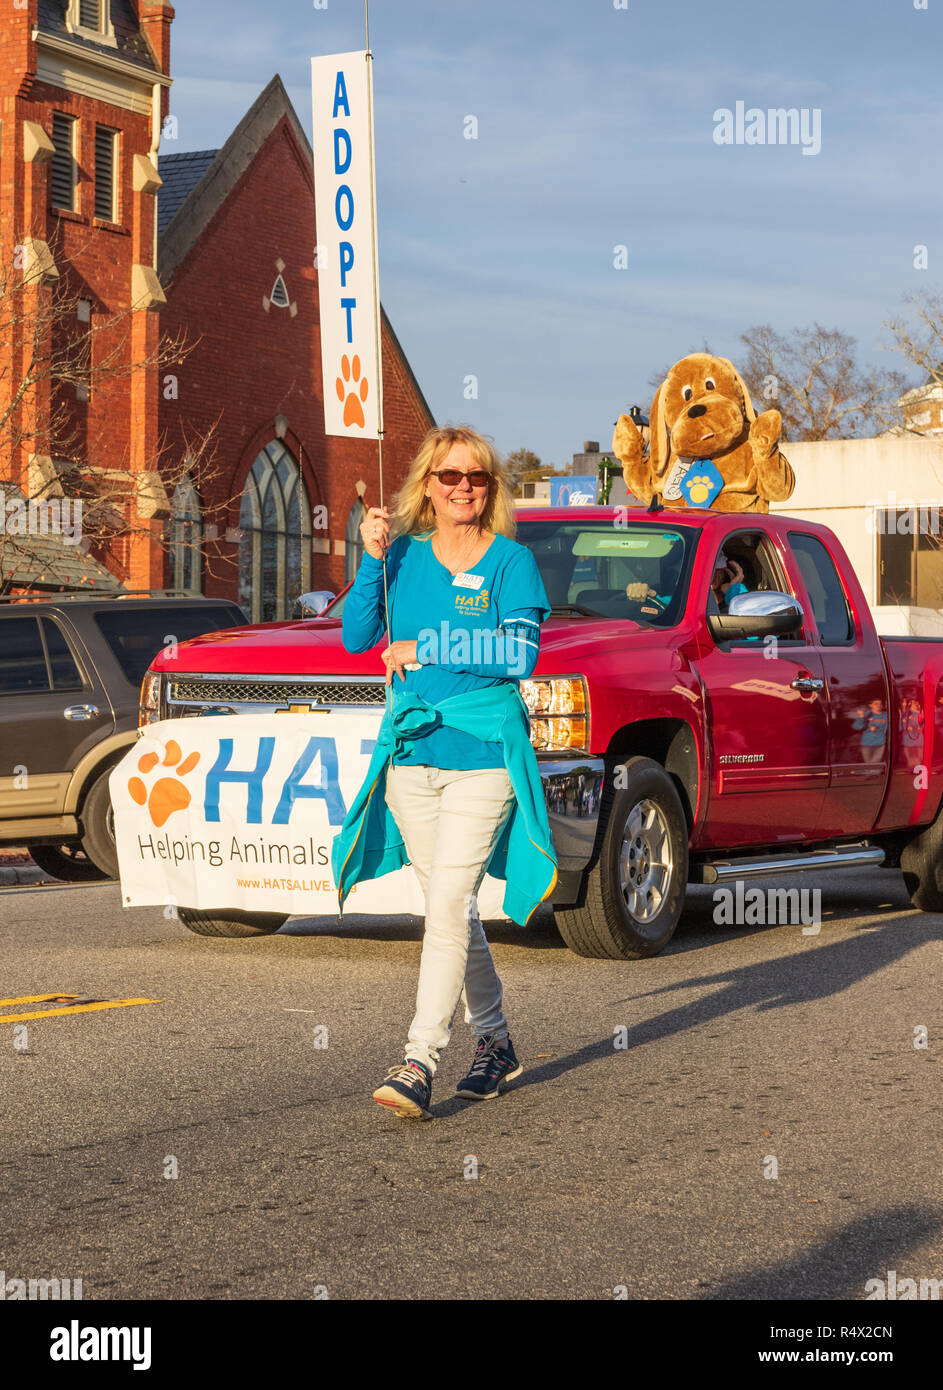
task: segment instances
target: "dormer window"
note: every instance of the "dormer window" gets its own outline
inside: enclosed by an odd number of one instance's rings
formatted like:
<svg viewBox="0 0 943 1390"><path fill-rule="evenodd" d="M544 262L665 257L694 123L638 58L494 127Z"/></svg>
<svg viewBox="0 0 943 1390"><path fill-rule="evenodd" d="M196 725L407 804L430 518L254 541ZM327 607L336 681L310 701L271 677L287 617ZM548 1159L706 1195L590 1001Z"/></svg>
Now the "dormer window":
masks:
<svg viewBox="0 0 943 1390"><path fill-rule="evenodd" d="M69 7L67 15L67 28L81 36L114 46L116 46L111 13L111 0L69 0Z"/></svg>

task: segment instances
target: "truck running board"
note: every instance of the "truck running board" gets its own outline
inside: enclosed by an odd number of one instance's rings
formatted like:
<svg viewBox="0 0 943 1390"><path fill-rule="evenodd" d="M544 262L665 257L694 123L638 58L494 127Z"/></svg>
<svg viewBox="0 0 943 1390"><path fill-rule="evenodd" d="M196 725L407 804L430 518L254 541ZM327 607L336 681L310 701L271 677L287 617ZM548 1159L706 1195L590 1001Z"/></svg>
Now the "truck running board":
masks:
<svg viewBox="0 0 943 1390"><path fill-rule="evenodd" d="M883 863L886 854L882 848L861 844L857 844L801 854L701 861L691 866L690 882L707 884L740 879L770 876L789 872L834 869L868 865L877 866Z"/></svg>

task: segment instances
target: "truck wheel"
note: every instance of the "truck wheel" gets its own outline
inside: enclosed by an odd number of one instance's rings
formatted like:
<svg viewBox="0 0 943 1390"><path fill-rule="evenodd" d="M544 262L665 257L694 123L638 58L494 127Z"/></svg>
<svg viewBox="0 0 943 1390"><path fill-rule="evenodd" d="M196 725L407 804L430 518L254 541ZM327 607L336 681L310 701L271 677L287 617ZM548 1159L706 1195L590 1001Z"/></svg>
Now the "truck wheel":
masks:
<svg viewBox="0 0 943 1390"><path fill-rule="evenodd" d="M179 908L178 915L180 920L190 931L202 936L241 938L261 936L274 934L289 918L285 915L274 913L261 913L238 910L227 910L225 915L188 908Z"/></svg>
<svg viewBox="0 0 943 1390"><path fill-rule="evenodd" d="M86 856L79 845L66 843L58 846L49 844L27 846L28 851L36 864L43 872L65 881L77 882L88 881L101 881L109 876Z"/></svg>
<svg viewBox="0 0 943 1390"><path fill-rule="evenodd" d="M80 816L81 846L88 858L101 870L105 877L115 879L120 877L114 831L113 812L109 788L109 778L112 768L110 767L98 776L86 796Z"/></svg>
<svg viewBox="0 0 943 1390"><path fill-rule="evenodd" d="M913 905L923 912L943 912L943 818L938 816L936 820L913 837L902 849L900 855L900 865L906 887Z"/></svg>
<svg viewBox="0 0 943 1390"><path fill-rule="evenodd" d="M656 955L665 947L675 931L683 907L688 875L688 830L679 795L672 780L661 765L646 757L630 757L625 763L624 785L603 801L609 800L609 813L598 858L588 871L582 905L555 908L555 918L564 941L577 955L596 958L634 959Z"/></svg>

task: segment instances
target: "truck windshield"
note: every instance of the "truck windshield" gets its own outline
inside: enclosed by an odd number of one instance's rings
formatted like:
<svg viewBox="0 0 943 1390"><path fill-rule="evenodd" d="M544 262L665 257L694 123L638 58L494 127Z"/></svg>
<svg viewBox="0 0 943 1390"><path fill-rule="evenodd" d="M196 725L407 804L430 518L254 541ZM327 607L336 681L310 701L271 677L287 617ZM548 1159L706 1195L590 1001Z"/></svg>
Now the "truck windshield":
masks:
<svg viewBox="0 0 943 1390"><path fill-rule="evenodd" d="M608 518L593 520L532 521L519 517L516 539L534 553L553 612L630 619L647 626L670 627L679 621L685 603L691 563L698 533L691 528L667 526L662 522L635 522L621 528ZM349 590L343 591L324 612L323 617L340 618Z"/></svg>
<svg viewBox="0 0 943 1390"><path fill-rule="evenodd" d="M590 615L632 620L648 626L668 627L677 622L683 609L697 532L688 527L670 527L661 522L633 522L620 528L611 518L541 521L519 518L517 540L533 552L550 602L555 612L584 612Z"/></svg>

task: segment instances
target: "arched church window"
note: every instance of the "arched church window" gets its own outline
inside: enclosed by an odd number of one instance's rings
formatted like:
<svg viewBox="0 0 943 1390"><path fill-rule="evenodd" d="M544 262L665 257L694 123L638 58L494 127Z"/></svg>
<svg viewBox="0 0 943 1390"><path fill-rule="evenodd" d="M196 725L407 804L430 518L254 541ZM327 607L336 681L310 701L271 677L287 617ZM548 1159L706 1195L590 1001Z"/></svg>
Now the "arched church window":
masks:
<svg viewBox="0 0 943 1390"><path fill-rule="evenodd" d="M173 589L196 593L202 593L202 546L203 536L202 513L199 497L194 484L189 478L185 478L174 489L171 510L170 584Z"/></svg>
<svg viewBox="0 0 943 1390"><path fill-rule="evenodd" d="M298 465L282 441L273 440L258 455L247 478L240 508L239 601L255 622L275 621L289 616L298 595L310 589L311 565L311 512Z"/></svg>
<svg viewBox="0 0 943 1390"><path fill-rule="evenodd" d="M345 539L345 583L353 580L356 576L363 554L363 545L360 528L366 515L367 510L362 500L358 498L351 509L347 523Z"/></svg>

